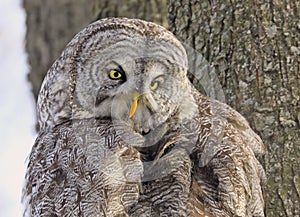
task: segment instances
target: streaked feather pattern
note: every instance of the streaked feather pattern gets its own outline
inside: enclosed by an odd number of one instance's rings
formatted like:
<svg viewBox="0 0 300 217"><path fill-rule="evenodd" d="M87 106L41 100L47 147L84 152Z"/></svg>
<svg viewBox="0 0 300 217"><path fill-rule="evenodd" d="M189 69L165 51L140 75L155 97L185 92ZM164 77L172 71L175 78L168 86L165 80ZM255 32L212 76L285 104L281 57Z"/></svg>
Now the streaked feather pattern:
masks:
<svg viewBox="0 0 300 217"><path fill-rule="evenodd" d="M139 193L139 185L143 169L138 152L131 147L124 143L116 133L109 120L76 120L62 124L50 131L39 135L29 157L29 161L24 192L26 196L26 205L25 216L114 216L126 214L126 209L136 203Z"/></svg>
<svg viewBox="0 0 300 217"><path fill-rule="evenodd" d="M43 216L89 216L94 217L130 216L135 217L184 216L201 217L264 216L264 205L262 187L265 178L264 171L256 156L264 154L264 147L260 138L253 132L245 118L227 105L201 95L192 85L187 78L187 56L182 45L170 32L156 24L135 19L117 18L109 18L95 22L77 34L67 46L60 57L49 70L41 88L38 101L38 115L40 131L29 157L23 191L24 216L38 217ZM109 79L107 73L111 70L120 70L125 79ZM155 88L149 88L156 81ZM133 101L135 109L130 109Z"/></svg>

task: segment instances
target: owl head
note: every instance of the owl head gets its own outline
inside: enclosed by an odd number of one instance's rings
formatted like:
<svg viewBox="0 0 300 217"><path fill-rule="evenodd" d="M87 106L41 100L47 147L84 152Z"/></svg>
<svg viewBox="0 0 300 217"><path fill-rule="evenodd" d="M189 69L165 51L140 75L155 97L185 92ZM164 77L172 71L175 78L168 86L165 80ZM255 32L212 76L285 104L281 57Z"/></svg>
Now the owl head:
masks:
<svg viewBox="0 0 300 217"><path fill-rule="evenodd" d="M171 118L182 119L191 115L197 108L191 93L191 86L186 75L187 71L187 56L184 48L174 35L162 27L156 24L136 19L118 18L108 18L96 22L90 25L77 34L67 46L60 57L49 70L42 87L38 102L39 122L42 129L50 128L66 120L90 118L108 118L126 123L140 134L146 134Z"/></svg>

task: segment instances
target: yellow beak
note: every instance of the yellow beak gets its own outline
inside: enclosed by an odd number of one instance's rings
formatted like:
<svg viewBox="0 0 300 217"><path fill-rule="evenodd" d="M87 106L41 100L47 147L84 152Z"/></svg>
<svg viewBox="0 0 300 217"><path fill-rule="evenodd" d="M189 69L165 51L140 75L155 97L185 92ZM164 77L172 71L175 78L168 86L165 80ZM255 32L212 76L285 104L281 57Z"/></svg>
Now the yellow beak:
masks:
<svg viewBox="0 0 300 217"><path fill-rule="evenodd" d="M136 111L138 103L139 97L140 96L136 91L133 95L133 100L130 107L129 118L132 118Z"/></svg>

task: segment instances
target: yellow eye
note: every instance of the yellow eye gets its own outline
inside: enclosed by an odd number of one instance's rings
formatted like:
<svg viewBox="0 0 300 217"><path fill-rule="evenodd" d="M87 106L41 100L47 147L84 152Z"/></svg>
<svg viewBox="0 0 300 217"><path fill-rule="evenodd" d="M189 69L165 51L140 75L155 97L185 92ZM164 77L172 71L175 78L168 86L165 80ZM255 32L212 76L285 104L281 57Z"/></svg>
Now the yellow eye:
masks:
<svg viewBox="0 0 300 217"><path fill-rule="evenodd" d="M122 79L123 77L123 73L122 73L119 71L115 69L112 69L109 73L109 78L115 80Z"/></svg>
<svg viewBox="0 0 300 217"><path fill-rule="evenodd" d="M159 86L157 81L153 82L150 84L150 89L152 90L156 90L158 87Z"/></svg>

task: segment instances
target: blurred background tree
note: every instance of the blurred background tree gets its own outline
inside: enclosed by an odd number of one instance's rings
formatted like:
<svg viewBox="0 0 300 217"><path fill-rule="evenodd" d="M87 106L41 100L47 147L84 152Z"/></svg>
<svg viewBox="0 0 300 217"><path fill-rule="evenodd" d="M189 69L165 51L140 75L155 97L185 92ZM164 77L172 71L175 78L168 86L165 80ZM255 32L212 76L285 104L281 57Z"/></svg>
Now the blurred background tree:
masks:
<svg viewBox="0 0 300 217"><path fill-rule="evenodd" d="M28 78L32 85L32 92L36 98L42 81L45 74L64 47L78 31L93 21L104 17L119 16L144 19L155 22L169 28L185 45L194 49L204 57L216 74L226 102L245 116L254 130L261 136L266 146L266 155L260 159L264 166L268 177L265 189L266 205L266 216L286 216L293 217L300 216L300 72L300 47L299 43L300 35L300 1L289 0L277 1L264 1L180 0L151 0L147 1L137 0L91 0L87 2L83 0L53 0L49 1L33 0L24 0L24 4L27 14L27 24L26 47L31 68ZM190 77L193 83L203 92L204 83L196 77L193 71L195 66L191 65ZM214 95L218 98L219 94Z"/></svg>

